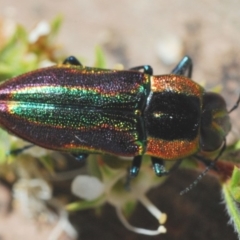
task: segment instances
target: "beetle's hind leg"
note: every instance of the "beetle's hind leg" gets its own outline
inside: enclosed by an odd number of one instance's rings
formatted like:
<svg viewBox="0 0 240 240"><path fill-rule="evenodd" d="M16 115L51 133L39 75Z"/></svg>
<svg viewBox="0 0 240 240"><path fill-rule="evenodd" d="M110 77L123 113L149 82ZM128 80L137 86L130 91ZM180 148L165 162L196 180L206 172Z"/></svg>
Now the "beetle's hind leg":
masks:
<svg viewBox="0 0 240 240"><path fill-rule="evenodd" d="M78 66L82 66L82 65L78 59L77 58L73 56L70 56L64 60L63 63L64 64L68 64Z"/></svg>
<svg viewBox="0 0 240 240"><path fill-rule="evenodd" d="M188 56L184 56L186 57L183 57L181 61L178 64L172 71L171 73L173 74L187 76L189 78L191 78L192 74L193 64L191 58Z"/></svg>
<svg viewBox="0 0 240 240"><path fill-rule="evenodd" d="M84 162L87 158L89 154L85 153L71 153L71 154L77 161Z"/></svg>
<svg viewBox="0 0 240 240"><path fill-rule="evenodd" d="M27 145L23 147L11 150L8 154L9 155L18 155L25 151L26 150L31 148L35 146L34 144L31 144Z"/></svg>

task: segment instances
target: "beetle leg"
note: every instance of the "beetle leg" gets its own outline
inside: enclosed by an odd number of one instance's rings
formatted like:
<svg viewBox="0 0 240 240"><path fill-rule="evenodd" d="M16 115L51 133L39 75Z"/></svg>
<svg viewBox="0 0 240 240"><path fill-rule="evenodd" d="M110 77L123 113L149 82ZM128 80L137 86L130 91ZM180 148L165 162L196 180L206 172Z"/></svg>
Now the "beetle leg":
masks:
<svg viewBox="0 0 240 240"><path fill-rule="evenodd" d="M88 154L86 153L71 153L72 156L78 161L85 161L85 160L88 156Z"/></svg>
<svg viewBox="0 0 240 240"><path fill-rule="evenodd" d="M239 95L238 99L235 104L228 112L228 114L232 112L233 111L238 108L240 101L240 95Z"/></svg>
<svg viewBox="0 0 240 240"><path fill-rule="evenodd" d="M25 151L26 150L35 146L34 144L30 144L25 146L24 147L11 150L8 155L17 155Z"/></svg>
<svg viewBox="0 0 240 240"><path fill-rule="evenodd" d="M177 170L180 165L182 161L182 159L178 160L171 166L171 168L167 171L170 173L176 170L176 168Z"/></svg>
<svg viewBox="0 0 240 240"><path fill-rule="evenodd" d="M131 178L132 176L132 178L137 176L139 172L141 166L142 156L135 156L133 159L132 166L130 167L129 174Z"/></svg>
<svg viewBox="0 0 240 240"><path fill-rule="evenodd" d="M153 75L153 70L151 66L149 65L141 65L143 66L139 66L128 69L130 70L142 71L141 70L146 74Z"/></svg>
<svg viewBox="0 0 240 240"><path fill-rule="evenodd" d="M76 57L72 56L70 56L64 60L63 63L64 64L69 64L77 66L82 66L82 64L78 61Z"/></svg>
<svg viewBox="0 0 240 240"><path fill-rule="evenodd" d="M216 166L215 165L218 160L221 156L225 150L226 148L226 140L225 138L222 146L216 157L212 160L205 158L204 156L196 155L195 156L197 159L205 163L206 167L204 171L201 172L193 183L192 183L186 188L180 192L180 195L182 195L190 191L193 187L197 185L202 178L206 175L208 171L212 169L217 170Z"/></svg>
<svg viewBox="0 0 240 240"><path fill-rule="evenodd" d="M185 76L185 73L187 77L191 78L192 74L193 65L192 62L191 58L188 56L184 56L186 57L183 57L181 61L178 64L172 71L171 73L174 74L178 75L182 75Z"/></svg>
<svg viewBox="0 0 240 240"><path fill-rule="evenodd" d="M160 177L161 176L166 175L170 172L168 171L167 171L164 165L165 165L164 162L164 160L159 158L153 157L151 157L151 159L154 171L156 175Z"/></svg>
<svg viewBox="0 0 240 240"><path fill-rule="evenodd" d="M214 163L214 160L203 157L205 156L197 155L198 154L194 155L195 158L200 161L207 167L212 167L210 168L216 171L218 170Z"/></svg>

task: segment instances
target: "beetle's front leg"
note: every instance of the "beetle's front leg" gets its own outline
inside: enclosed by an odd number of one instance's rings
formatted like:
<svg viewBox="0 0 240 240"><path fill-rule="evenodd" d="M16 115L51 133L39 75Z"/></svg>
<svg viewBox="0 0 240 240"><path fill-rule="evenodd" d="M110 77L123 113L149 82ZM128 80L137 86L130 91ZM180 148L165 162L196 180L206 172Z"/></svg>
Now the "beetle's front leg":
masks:
<svg viewBox="0 0 240 240"><path fill-rule="evenodd" d="M193 64L191 58L189 56L185 56L172 71L171 73L174 74L178 75L182 75L185 76L185 73L187 77L191 78L192 74Z"/></svg>

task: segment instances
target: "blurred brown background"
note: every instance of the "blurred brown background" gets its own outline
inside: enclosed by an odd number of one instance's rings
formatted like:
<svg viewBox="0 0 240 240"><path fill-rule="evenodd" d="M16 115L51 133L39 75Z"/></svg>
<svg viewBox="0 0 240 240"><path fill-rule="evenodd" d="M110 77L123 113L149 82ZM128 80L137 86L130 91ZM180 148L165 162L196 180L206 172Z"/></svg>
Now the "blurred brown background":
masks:
<svg viewBox="0 0 240 240"><path fill-rule="evenodd" d="M13 19L25 26L30 30L41 20L51 20L60 12L64 18L63 26L58 40L64 47L66 54L84 57L86 65L92 66L94 59L94 49L96 45L102 46L107 58L108 68L112 67L117 63L121 63L127 68L139 65L148 64L152 66L155 74L168 73L185 53L191 56L194 62L193 80L204 84L208 90L221 83L223 95L229 107L233 105L237 98L240 88L240 43L240 2L236 0L225 1L221 0L203 1L184 0L178 1L151 0L114 1L108 0L71 0L67 1L59 0L48 1L44 0L10 0L6 1L0 0L0 17ZM151 191L150 197L159 208L168 213L167 234L151 238L167 240L182 239L236 240L237 236L233 232L233 228L227 224L228 220L221 199L220 187L213 177L206 177L194 190L182 197L179 196L179 192L196 178L197 173L182 170L176 173L160 188ZM125 230L117 218L112 207L106 206L102 217L95 217L94 213L88 210L72 217L73 224L78 227L80 234L80 239L151 239L148 237L134 234ZM47 227L40 229L35 224L18 213L0 217L0 239L46 239L49 230ZM155 228L155 222L147 217L144 211L141 207L132 220L138 225ZM232 114L234 128L229 140L237 139L239 131L239 110Z"/></svg>

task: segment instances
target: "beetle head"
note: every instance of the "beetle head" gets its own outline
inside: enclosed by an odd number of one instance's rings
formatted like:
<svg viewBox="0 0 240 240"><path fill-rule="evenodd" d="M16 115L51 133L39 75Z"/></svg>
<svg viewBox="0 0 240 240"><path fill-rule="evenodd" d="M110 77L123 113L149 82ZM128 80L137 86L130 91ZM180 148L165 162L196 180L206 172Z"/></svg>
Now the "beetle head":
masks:
<svg viewBox="0 0 240 240"><path fill-rule="evenodd" d="M230 118L227 110L225 101L219 94L208 92L210 93L204 93L203 98L202 114L201 118L200 139L200 147L202 151L210 152L219 149L222 145L226 136L229 132L231 128Z"/></svg>

